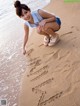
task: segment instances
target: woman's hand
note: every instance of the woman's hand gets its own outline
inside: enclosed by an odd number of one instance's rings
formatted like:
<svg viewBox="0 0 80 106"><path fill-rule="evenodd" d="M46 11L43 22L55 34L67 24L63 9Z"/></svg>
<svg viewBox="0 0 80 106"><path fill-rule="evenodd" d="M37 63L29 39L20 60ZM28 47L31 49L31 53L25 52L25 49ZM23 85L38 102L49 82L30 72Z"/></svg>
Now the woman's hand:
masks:
<svg viewBox="0 0 80 106"><path fill-rule="evenodd" d="M46 23L46 22L45 18L44 20L43 20L38 24L42 27L44 27Z"/></svg>
<svg viewBox="0 0 80 106"><path fill-rule="evenodd" d="M23 49L23 55L27 54L26 53L26 51L24 47Z"/></svg>

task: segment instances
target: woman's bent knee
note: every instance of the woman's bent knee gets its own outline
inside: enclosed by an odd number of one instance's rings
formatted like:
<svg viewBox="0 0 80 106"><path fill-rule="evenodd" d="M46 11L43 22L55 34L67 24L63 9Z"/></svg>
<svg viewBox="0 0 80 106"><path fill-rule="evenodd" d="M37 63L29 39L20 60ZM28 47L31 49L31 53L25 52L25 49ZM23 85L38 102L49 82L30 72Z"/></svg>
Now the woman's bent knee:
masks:
<svg viewBox="0 0 80 106"><path fill-rule="evenodd" d="M60 28L60 26L55 22L51 22L53 23L46 23L43 29L44 31L48 31L50 29L54 30L53 31L61 29Z"/></svg>
<svg viewBox="0 0 80 106"><path fill-rule="evenodd" d="M39 35L42 31L39 25L37 28L37 33L39 33Z"/></svg>

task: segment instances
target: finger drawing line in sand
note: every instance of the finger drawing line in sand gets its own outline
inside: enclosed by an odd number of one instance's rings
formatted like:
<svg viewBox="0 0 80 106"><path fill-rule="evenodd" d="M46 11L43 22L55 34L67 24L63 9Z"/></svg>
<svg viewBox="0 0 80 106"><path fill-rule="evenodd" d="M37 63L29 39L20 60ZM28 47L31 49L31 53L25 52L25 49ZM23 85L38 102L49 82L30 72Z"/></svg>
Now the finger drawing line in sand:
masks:
<svg viewBox="0 0 80 106"><path fill-rule="evenodd" d="M56 58L57 60L58 56L59 50L55 53L54 54L53 56L55 60Z"/></svg>
<svg viewBox="0 0 80 106"><path fill-rule="evenodd" d="M42 93L40 94L45 93L47 92L45 91L40 90L42 89L32 89L32 92L38 93Z"/></svg>
<svg viewBox="0 0 80 106"><path fill-rule="evenodd" d="M36 75L37 74L43 70L47 69L48 67L48 65L43 66L41 69L40 69L35 72L31 71L35 69L37 67L35 67L30 70L30 74L26 76L28 76L28 77L32 75Z"/></svg>
<svg viewBox="0 0 80 106"><path fill-rule="evenodd" d="M32 88L32 91L36 91L34 90L37 89L41 87L47 85L45 84L50 84L54 79L55 78L51 78L47 80L36 86Z"/></svg>
<svg viewBox="0 0 80 106"><path fill-rule="evenodd" d="M43 57L54 53L54 50L53 52L45 54Z"/></svg>
<svg viewBox="0 0 80 106"><path fill-rule="evenodd" d="M61 67L59 66L63 64L62 63L56 66L54 71L51 73L58 72L65 72L71 70L70 65L69 64L65 64ZM65 67L65 68L64 69L64 67Z"/></svg>
<svg viewBox="0 0 80 106"><path fill-rule="evenodd" d="M36 68L37 67L33 67L30 71L31 74ZM29 76L28 74L27 76Z"/></svg>
<svg viewBox="0 0 80 106"><path fill-rule="evenodd" d="M52 83L53 78L52 78L50 79L49 79L45 81L39 85L33 88L32 89L33 93L35 90L35 93L41 93L41 95L39 99L38 104L37 106L42 106L52 102L61 97L63 93L62 91L50 97L46 100L43 99L45 99L45 95L48 93L45 91L40 90L39 87L41 87L45 85L50 83L51 81Z"/></svg>
<svg viewBox="0 0 80 106"><path fill-rule="evenodd" d="M34 81L40 78L48 73L48 71L45 71L43 72L38 76L32 79L31 81Z"/></svg>
<svg viewBox="0 0 80 106"><path fill-rule="evenodd" d="M38 105L36 106L40 106L40 105L43 101L46 93L44 93L46 92L42 93L38 102Z"/></svg>
<svg viewBox="0 0 80 106"><path fill-rule="evenodd" d="M28 61L30 62L35 61L39 59L39 57L34 57L36 58L32 58Z"/></svg>
<svg viewBox="0 0 80 106"><path fill-rule="evenodd" d="M60 92L54 95L47 99L48 100L43 101L45 96L45 94L42 94L40 98L37 106L42 106L52 102L61 97L63 93L63 91Z"/></svg>
<svg viewBox="0 0 80 106"><path fill-rule="evenodd" d="M71 26L71 28L74 28L78 31L80 31L78 27L74 26Z"/></svg>
<svg viewBox="0 0 80 106"><path fill-rule="evenodd" d="M73 33L72 31L65 33L60 36L62 36L67 35Z"/></svg>
<svg viewBox="0 0 80 106"><path fill-rule="evenodd" d="M72 64L71 68L68 70L70 70L68 74L66 75L66 79L72 76L76 71L75 69L78 69L80 66L80 61L74 61Z"/></svg>
<svg viewBox="0 0 80 106"><path fill-rule="evenodd" d="M71 55L71 53L72 52L68 51L63 55L61 56L59 53L59 58L58 59L60 60L64 58L69 58L67 57Z"/></svg>
<svg viewBox="0 0 80 106"><path fill-rule="evenodd" d="M45 44L41 44L37 47L40 47L44 45Z"/></svg>
<svg viewBox="0 0 80 106"><path fill-rule="evenodd" d="M70 81L69 87L64 91L64 96L65 96L72 93L74 90L74 85L73 87Z"/></svg>
<svg viewBox="0 0 80 106"><path fill-rule="evenodd" d="M35 50L33 48L28 51L27 52L26 54L29 55Z"/></svg>
<svg viewBox="0 0 80 106"><path fill-rule="evenodd" d="M32 62L27 65L27 66L31 66L32 65L37 66L41 64L41 59L39 59L37 60Z"/></svg>

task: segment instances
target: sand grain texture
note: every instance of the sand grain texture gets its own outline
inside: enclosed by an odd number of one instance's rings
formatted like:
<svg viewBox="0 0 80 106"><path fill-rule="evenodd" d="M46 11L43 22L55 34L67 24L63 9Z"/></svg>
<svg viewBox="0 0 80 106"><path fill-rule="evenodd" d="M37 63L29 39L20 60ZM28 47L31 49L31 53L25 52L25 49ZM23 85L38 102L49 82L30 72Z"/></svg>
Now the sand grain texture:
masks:
<svg viewBox="0 0 80 106"><path fill-rule="evenodd" d="M51 1L51 2L45 9L56 14L60 16L62 21L62 26L59 32L58 32L60 36L60 42L53 47L45 47L43 44L43 36L38 35L36 32L36 30L34 30L31 37L30 38L27 46L28 48L26 58L30 58L30 59L27 65L29 67L26 71L23 76L22 81L20 96L19 100L20 102L20 106L64 106L80 106L80 23L79 25L80 17L80 4L78 3L64 3L63 0L58 1L54 0ZM28 46L28 45L33 44L32 43L34 44L29 47Z"/></svg>

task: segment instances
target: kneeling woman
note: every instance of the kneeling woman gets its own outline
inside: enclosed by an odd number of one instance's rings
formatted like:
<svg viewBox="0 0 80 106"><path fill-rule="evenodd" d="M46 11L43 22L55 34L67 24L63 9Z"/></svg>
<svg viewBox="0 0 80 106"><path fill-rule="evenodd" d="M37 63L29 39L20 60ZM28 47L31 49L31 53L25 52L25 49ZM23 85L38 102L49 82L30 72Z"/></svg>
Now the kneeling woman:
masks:
<svg viewBox="0 0 80 106"><path fill-rule="evenodd" d="M25 4L21 4L20 1L17 0L14 4L14 5L16 9L16 14L21 18L25 20L24 26L25 34L24 39L23 50L23 54L27 53L26 52L26 51L25 47L28 40L29 27L36 27L38 33L42 35L44 35L44 45L48 46L52 46L56 44L59 40L59 37L57 33L54 33L59 30L61 26L61 22L59 17L57 17L54 15L43 10L39 9L35 11L31 12L30 8L26 5Z"/></svg>

